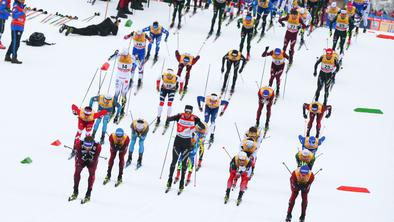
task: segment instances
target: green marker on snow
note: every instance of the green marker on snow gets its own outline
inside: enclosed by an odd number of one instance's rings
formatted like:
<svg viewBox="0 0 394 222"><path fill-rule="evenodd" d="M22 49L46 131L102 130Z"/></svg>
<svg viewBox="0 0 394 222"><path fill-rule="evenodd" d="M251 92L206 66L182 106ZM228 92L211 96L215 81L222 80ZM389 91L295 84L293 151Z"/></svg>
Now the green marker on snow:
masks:
<svg viewBox="0 0 394 222"><path fill-rule="evenodd" d="M31 164L33 162L31 158L29 157L27 157L20 162L23 164Z"/></svg>
<svg viewBox="0 0 394 222"><path fill-rule="evenodd" d="M383 113L380 109L364 108L357 108L353 110L356 112L370 113L373 114L383 114Z"/></svg>
<svg viewBox="0 0 394 222"><path fill-rule="evenodd" d="M126 27L131 27L133 23L132 20L131 21L130 19L126 21L125 26Z"/></svg>

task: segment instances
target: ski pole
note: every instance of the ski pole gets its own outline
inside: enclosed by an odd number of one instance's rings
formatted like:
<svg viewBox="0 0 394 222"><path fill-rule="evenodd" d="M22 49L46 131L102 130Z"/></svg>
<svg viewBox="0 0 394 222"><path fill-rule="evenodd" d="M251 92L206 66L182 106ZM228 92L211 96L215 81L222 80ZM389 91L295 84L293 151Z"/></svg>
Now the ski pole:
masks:
<svg viewBox="0 0 394 222"><path fill-rule="evenodd" d="M111 86L112 80L113 75L114 73L116 62L116 57L119 51L120 50L115 50L114 54L109 57L108 61L109 61L115 57L114 61L111 75L110 80L107 91L107 95L108 94Z"/></svg>
<svg viewBox="0 0 394 222"><path fill-rule="evenodd" d="M69 146L65 145L64 144L64 148L70 149L73 150L75 149ZM100 154L99 158L101 158L105 160L107 160L107 157L101 156Z"/></svg>
<svg viewBox="0 0 394 222"><path fill-rule="evenodd" d="M97 73L99 69L100 68L97 68L95 73L92 79L88 88L82 101L80 105L80 107L82 107L84 100L85 100L88 93L93 82L93 80L94 80Z"/></svg>
<svg viewBox="0 0 394 222"><path fill-rule="evenodd" d="M324 154L325 153L321 153L317 156L316 156L315 160L316 159Z"/></svg>
<svg viewBox="0 0 394 222"><path fill-rule="evenodd" d="M109 3L111 1L107 1L105 12L104 20L106 17L107 19L107 14Z"/></svg>
<svg viewBox="0 0 394 222"><path fill-rule="evenodd" d="M203 42L203 43L199 49L198 53L196 54L199 55L202 49L206 43L207 39L206 38Z"/></svg>
<svg viewBox="0 0 394 222"><path fill-rule="evenodd" d="M241 142L241 138L237 125L235 121L234 123L235 127L239 138L240 143Z"/></svg>
<svg viewBox="0 0 394 222"><path fill-rule="evenodd" d="M228 152L224 146L222 147L223 149L226 153L230 159L231 160L232 159L230 154Z"/></svg>
<svg viewBox="0 0 394 222"><path fill-rule="evenodd" d="M205 98L208 83L210 72L210 70L211 64L209 64L208 72L206 81L205 86L204 92L204 96Z"/></svg>
<svg viewBox="0 0 394 222"><path fill-rule="evenodd" d="M129 93L127 101L127 106L126 113L130 112L129 111L129 109L131 101L131 93L132 89L130 87L129 89Z"/></svg>
<svg viewBox="0 0 394 222"><path fill-rule="evenodd" d="M40 22L42 23L46 20L52 16L54 15L52 14L47 15L44 19L43 18Z"/></svg>
<svg viewBox="0 0 394 222"><path fill-rule="evenodd" d="M44 14L48 14L47 11L44 11L36 15L30 17L26 20L31 20L39 16Z"/></svg>
<svg viewBox="0 0 394 222"><path fill-rule="evenodd" d="M263 70L261 77L259 88L259 90L262 86L263 80L263 78L265 71L266 64L267 56L266 56L264 61Z"/></svg>
<svg viewBox="0 0 394 222"><path fill-rule="evenodd" d="M287 163L283 162L282 163L288 171L291 175L292 174L290 170L286 164Z"/></svg>
<svg viewBox="0 0 394 222"><path fill-rule="evenodd" d="M130 109L130 112L129 112L133 123L134 120L133 117L131 110Z"/></svg>
<svg viewBox="0 0 394 222"><path fill-rule="evenodd" d="M283 90L283 94L282 98L284 99L286 86L287 82L287 76L288 72L286 72L285 75L285 81Z"/></svg>
<svg viewBox="0 0 394 222"><path fill-rule="evenodd" d="M53 15L53 16L44 21L43 23L46 23L54 19L59 16L61 15L57 12Z"/></svg>
<svg viewBox="0 0 394 222"><path fill-rule="evenodd" d="M179 50L179 30L177 33L177 50Z"/></svg>
<svg viewBox="0 0 394 222"><path fill-rule="evenodd" d="M168 143L164 159L160 175L160 178L159 179L163 178L162 177L163 172L167 156L170 144L171 139L172 137L173 131L175 124L176 123L173 123L171 132Z"/></svg>
<svg viewBox="0 0 394 222"><path fill-rule="evenodd" d="M314 175L316 176L319 172L323 170L321 167Z"/></svg>

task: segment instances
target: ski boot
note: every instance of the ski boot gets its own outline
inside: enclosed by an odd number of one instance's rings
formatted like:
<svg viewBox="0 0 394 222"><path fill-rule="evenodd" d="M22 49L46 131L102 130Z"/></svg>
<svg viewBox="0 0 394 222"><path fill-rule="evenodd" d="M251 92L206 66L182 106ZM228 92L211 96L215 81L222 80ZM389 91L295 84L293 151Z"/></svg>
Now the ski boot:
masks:
<svg viewBox="0 0 394 222"><path fill-rule="evenodd" d="M366 33L366 28L364 26L363 33Z"/></svg>
<svg viewBox="0 0 394 222"><path fill-rule="evenodd" d="M142 165L142 161L143 153L139 153L139 156L137 162L137 169L141 167Z"/></svg>
<svg viewBox="0 0 394 222"><path fill-rule="evenodd" d="M164 128L168 128L169 126L169 121L166 120Z"/></svg>
<svg viewBox="0 0 394 222"><path fill-rule="evenodd" d="M305 215L301 215L299 218L299 222L304 222L305 220Z"/></svg>
<svg viewBox="0 0 394 222"><path fill-rule="evenodd" d="M286 222L291 222L292 216L289 212L286 217L286 221L285 219Z"/></svg>
<svg viewBox="0 0 394 222"><path fill-rule="evenodd" d="M173 28L174 26L174 21L172 21L171 25L170 23L170 28Z"/></svg>
<svg viewBox="0 0 394 222"><path fill-rule="evenodd" d="M171 188L172 182L172 178L170 177L167 182L166 187L165 193L169 193L168 192Z"/></svg>
<svg viewBox="0 0 394 222"><path fill-rule="evenodd" d="M13 57L11 61L11 63L16 64L22 64L22 61L20 61L15 57Z"/></svg>
<svg viewBox="0 0 394 222"><path fill-rule="evenodd" d="M126 167L127 167L131 164L132 160L132 152L129 152L128 158L126 162Z"/></svg>
<svg viewBox="0 0 394 222"><path fill-rule="evenodd" d="M214 136L213 132L210 136L209 143L213 143L214 141Z"/></svg>
<svg viewBox="0 0 394 222"><path fill-rule="evenodd" d="M202 160L203 159L199 159L198 164L196 170L197 171L201 168Z"/></svg>
<svg viewBox="0 0 394 222"><path fill-rule="evenodd" d="M178 23L177 29L181 29L181 27L182 27L180 23Z"/></svg>
<svg viewBox="0 0 394 222"><path fill-rule="evenodd" d="M156 121L155 126L158 126L160 123L160 117L157 117Z"/></svg>
<svg viewBox="0 0 394 222"><path fill-rule="evenodd" d="M180 169L177 169L177 172L174 182L175 185L179 180L180 176Z"/></svg>
<svg viewBox="0 0 394 222"><path fill-rule="evenodd" d="M239 206L242 201L242 197L244 193L244 191L240 191L237 199L237 206Z"/></svg>
<svg viewBox="0 0 394 222"><path fill-rule="evenodd" d="M105 135L104 132L101 136L100 140L100 144L104 144L105 140Z"/></svg>
<svg viewBox="0 0 394 222"><path fill-rule="evenodd" d="M264 129L266 132L269 128L269 121L266 121Z"/></svg>
<svg viewBox="0 0 394 222"><path fill-rule="evenodd" d="M197 10L197 7L195 5L193 9L193 14L196 14Z"/></svg>
<svg viewBox="0 0 394 222"><path fill-rule="evenodd" d="M155 63L158 59L158 53L155 53L155 54L153 59Z"/></svg>
<svg viewBox="0 0 394 222"><path fill-rule="evenodd" d="M230 96L232 96L235 90L234 88L236 87L231 87L230 92Z"/></svg>
<svg viewBox="0 0 394 222"><path fill-rule="evenodd" d="M187 176L186 185L187 186L188 186L191 180L191 177L192 173L193 172L189 171Z"/></svg>
<svg viewBox="0 0 394 222"><path fill-rule="evenodd" d="M103 185L105 185L110 181L110 177L111 177L110 173L107 173L107 174L103 182Z"/></svg>
<svg viewBox="0 0 394 222"><path fill-rule="evenodd" d="M225 88L226 87L222 87L221 92L221 96L224 94Z"/></svg>
<svg viewBox="0 0 394 222"><path fill-rule="evenodd" d="M217 29L216 36L217 37L219 37L221 34L220 28L218 31Z"/></svg>
<svg viewBox="0 0 394 222"><path fill-rule="evenodd" d="M12 60L9 54L6 54L4 61L8 62L12 62L10 61Z"/></svg>
<svg viewBox="0 0 394 222"><path fill-rule="evenodd" d="M259 120L256 120L256 122L255 126L258 127L259 125Z"/></svg>
<svg viewBox="0 0 394 222"><path fill-rule="evenodd" d="M72 201L76 199L77 199L78 195L78 190L76 189L75 188L72 194L68 199L68 201Z"/></svg>
<svg viewBox="0 0 394 222"><path fill-rule="evenodd" d="M189 12L190 10L190 6L186 6L185 14Z"/></svg>
<svg viewBox="0 0 394 222"><path fill-rule="evenodd" d="M85 196L83 200L81 200L81 204L84 204L90 201L91 193L91 189L88 189Z"/></svg>
<svg viewBox="0 0 394 222"><path fill-rule="evenodd" d="M208 9L209 7L209 3L206 3L204 7L204 9Z"/></svg>
<svg viewBox="0 0 394 222"><path fill-rule="evenodd" d="M230 193L230 189L228 189L230 188L226 189L226 193L224 199L224 204L226 204L228 202Z"/></svg>
<svg viewBox="0 0 394 222"><path fill-rule="evenodd" d="M214 28L211 28L208 34L208 35L212 35L214 30L212 29Z"/></svg>
<svg viewBox="0 0 394 222"><path fill-rule="evenodd" d="M145 61L149 60L150 56L150 51L148 51L145 57Z"/></svg>
<svg viewBox="0 0 394 222"><path fill-rule="evenodd" d="M59 29L59 33L64 33L62 32L68 28L68 26L64 24L63 24Z"/></svg>
<svg viewBox="0 0 394 222"><path fill-rule="evenodd" d="M142 80L140 79L138 79L137 89L139 90L142 86Z"/></svg>
<svg viewBox="0 0 394 222"><path fill-rule="evenodd" d="M293 56L290 56L289 59L289 64L290 66L293 62Z"/></svg>
<svg viewBox="0 0 394 222"><path fill-rule="evenodd" d="M122 177L123 176L119 175L116 183L115 182L115 187L118 187L122 182Z"/></svg>
<svg viewBox="0 0 394 222"><path fill-rule="evenodd" d="M332 34L332 30L329 31L329 35L331 38Z"/></svg>

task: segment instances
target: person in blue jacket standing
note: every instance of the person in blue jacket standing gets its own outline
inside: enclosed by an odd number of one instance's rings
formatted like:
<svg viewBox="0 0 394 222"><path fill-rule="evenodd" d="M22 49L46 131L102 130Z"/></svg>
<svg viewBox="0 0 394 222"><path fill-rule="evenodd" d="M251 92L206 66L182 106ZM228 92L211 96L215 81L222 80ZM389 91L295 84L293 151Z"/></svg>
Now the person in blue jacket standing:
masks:
<svg viewBox="0 0 394 222"><path fill-rule="evenodd" d="M148 50L145 59L145 61L149 59L153 41L156 41L156 46L154 58L154 61L157 61L158 57L158 52L159 54L161 39L163 34L163 32L166 36L164 40L166 43L169 35L169 34L168 30L167 30L160 25L159 24L156 20L152 25L147 27L142 30L144 32L149 32L149 34L152 40L148 45Z"/></svg>
<svg viewBox="0 0 394 222"><path fill-rule="evenodd" d="M12 23L11 21L12 40L5 57L5 61L14 63L15 64L21 64L22 62L17 59L17 52L19 48L20 44L20 42L24 29L24 27L26 19L26 13L27 9L24 4L25 0L15 0L12 11ZM12 54L12 59L11 57Z"/></svg>
<svg viewBox="0 0 394 222"><path fill-rule="evenodd" d="M93 128L93 132L92 137L94 138L97 131L102 120L103 120L102 132L100 142L100 144L103 144L105 139L105 135L107 130L107 126L112 116L115 112L115 108L117 108L117 111L115 117L116 122L118 120L121 108L121 105L115 101L113 97L110 95L98 95L100 96L95 96L90 99L89 107L93 107L94 102L98 102L98 111L105 110L107 111L107 114L100 118L96 119L95 124Z"/></svg>
<svg viewBox="0 0 394 222"><path fill-rule="evenodd" d="M6 21L10 15L11 10L10 9L10 0L0 0L0 49L5 49L6 47L2 44L1 39L3 32L4 34L5 23Z"/></svg>

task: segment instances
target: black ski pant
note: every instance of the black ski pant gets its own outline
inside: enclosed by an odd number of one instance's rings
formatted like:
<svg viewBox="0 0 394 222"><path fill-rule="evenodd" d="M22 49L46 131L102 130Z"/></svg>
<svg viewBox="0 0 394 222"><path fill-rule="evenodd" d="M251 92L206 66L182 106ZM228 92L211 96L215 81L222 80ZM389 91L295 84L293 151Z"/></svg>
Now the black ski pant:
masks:
<svg viewBox="0 0 394 222"><path fill-rule="evenodd" d="M318 101L320 94L320 92L324 85L324 92L325 90L324 97L324 103L326 106L329 93L330 87L332 83L334 77L333 74L325 73L321 71L320 72L318 78L317 85L317 89L315 95L315 101Z"/></svg>
<svg viewBox="0 0 394 222"><path fill-rule="evenodd" d="M241 35L240 50L238 50L242 53L243 48L244 46L245 38L247 38L247 53L250 54L251 45L250 45L253 33L253 28L247 29L243 27L242 26Z"/></svg>
<svg viewBox="0 0 394 222"><path fill-rule="evenodd" d="M1 43L1 39L3 32L4 34L5 22L7 20L2 19L0 19L0 41Z"/></svg>
<svg viewBox="0 0 394 222"><path fill-rule="evenodd" d="M6 54L7 56L11 56L12 54L12 58L17 58L17 52L19 48L20 44L21 36L22 38L23 31L13 30L12 30L11 34L12 40L10 45L8 49Z"/></svg>
<svg viewBox="0 0 394 222"><path fill-rule="evenodd" d="M318 22L318 2L310 2L309 0L308 5L308 7L311 14L311 23L314 27ZM317 20L316 22L314 21Z"/></svg>
<svg viewBox="0 0 394 222"><path fill-rule="evenodd" d="M234 90L237 78L239 66L240 65L240 61L234 61L227 60L226 66L226 70L223 83L222 90L223 91L224 91L227 85L227 83L229 75L232 65L234 65L234 69L233 80L232 84L231 89Z"/></svg>
<svg viewBox="0 0 394 222"><path fill-rule="evenodd" d="M220 32L222 23L223 16L225 7L225 3L218 3L214 2L214 12L213 17L211 23L211 27L210 31L213 31L215 22L219 14L218 23L218 32Z"/></svg>
<svg viewBox="0 0 394 222"><path fill-rule="evenodd" d="M178 22L179 26L181 24L182 14L182 10L184 6L185 2L183 1L180 2L176 1L174 3L174 9L172 17L172 23L176 22L175 21L176 15L178 11Z"/></svg>
<svg viewBox="0 0 394 222"><path fill-rule="evenodd" d="M344 43L345 45L346 33L347 35L346 31L342 31L336 30L335 31L333 39L333 45L332 49L335 50L336 48L336 44L337 46L338 39L340 39L340 54L342 54L343 53Z"/></svg>
<svg viewBox="0 0 394 222"><path fill-rule="evenodd" d="M92 25L82 28L68 27L72 29L72 31L71 33L80 35L87 36L99 35L98 30L96 25Z"/></svg>
<svg viewBox="0 0 394 222"><path fill-rule="evenodd" d="M176 164L178 160L180 155L182 155L183 159L181 160L182 164L181 177L179 187L183 187L184 186L184 182L187 165L187 161L191 150L191 138L184 138L177 136L176 137L174 143L172 154L172 163L171 161L169 176L168 181L171 185L172 182L173 174L176 167Z"/></svg>

